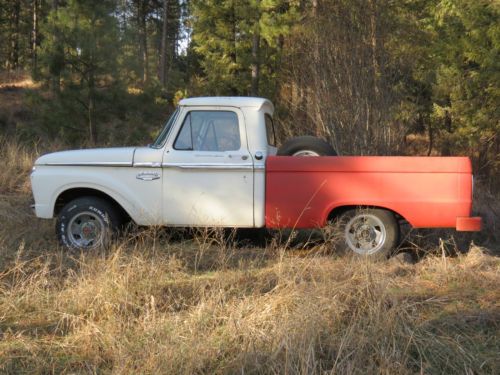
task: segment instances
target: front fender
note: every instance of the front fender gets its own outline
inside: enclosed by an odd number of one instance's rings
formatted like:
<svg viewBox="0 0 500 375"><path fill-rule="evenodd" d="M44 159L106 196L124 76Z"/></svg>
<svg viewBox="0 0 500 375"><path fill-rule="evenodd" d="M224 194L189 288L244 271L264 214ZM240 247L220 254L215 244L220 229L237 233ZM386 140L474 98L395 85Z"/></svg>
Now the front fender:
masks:
<svg viewBox="0 0 500 375"><path fill-rule="evenodd" d="M160 224L162 218L161 205L157 203L161 201L161 179L146 182L136 179L136 175L142 172L140 168L126 167L92 167L45 166L37 168L36 172L32 174L32 185L35 201L35 209L38 217L47 218L53 218L55 206L58 197L67 190L77 188L85 188L97 190L113 198L128 214L135 222L142 225Z"/></svg>

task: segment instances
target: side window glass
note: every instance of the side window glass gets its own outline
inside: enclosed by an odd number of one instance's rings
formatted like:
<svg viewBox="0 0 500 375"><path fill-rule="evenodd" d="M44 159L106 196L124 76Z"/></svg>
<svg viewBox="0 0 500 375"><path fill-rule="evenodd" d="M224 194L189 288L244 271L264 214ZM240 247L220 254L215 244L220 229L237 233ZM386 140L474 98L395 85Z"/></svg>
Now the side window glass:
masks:
<svg viewBox="0 0 500 375"><path fill-rule="evenodd" d="M192 135L191 114L189 113L186 117L183 124L180 132L175 142L174 148L178 150L193 150Z"/></svg>
<svg viewBox="0 0 500 375"><path fill-rule="evenodd" d="M238 120L236 113L228 111L191 111L186 117L174 145L175 150L213 151L217 151L221 152L228 151L235 151L241 149L241 141Z"/></svg>

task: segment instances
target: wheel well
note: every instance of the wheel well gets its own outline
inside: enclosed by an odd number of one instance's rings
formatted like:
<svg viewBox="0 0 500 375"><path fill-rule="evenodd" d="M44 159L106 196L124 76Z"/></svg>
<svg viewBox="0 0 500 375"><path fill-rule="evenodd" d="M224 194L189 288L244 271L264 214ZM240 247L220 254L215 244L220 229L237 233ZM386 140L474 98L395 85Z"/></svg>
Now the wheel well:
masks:
<svg viewBox="0 0 500 375"><path fill-rule="evenodd" d="M332 221L334 220L347 211L353 209L380 209L388 211L394 214L395 217L398 222L407 222L407 220L401 215L395 211L385 207L365 205L350 205L348 206L340 206L336 207L332 210L328 216L327 221Z"/></svg>
<svg viewBox="0 0 500 375"><path fill-rule="evenodd" d="M98 197L105 200L113 206L116 210L116 211L124 221L132 221L130 216L117 201L107 194L101 191L95 189L87 188L74 188L65 191L60 194L56 200L54 210L54 215L57 216L64 206L71 201L77 198L89 196Z"/></svg>

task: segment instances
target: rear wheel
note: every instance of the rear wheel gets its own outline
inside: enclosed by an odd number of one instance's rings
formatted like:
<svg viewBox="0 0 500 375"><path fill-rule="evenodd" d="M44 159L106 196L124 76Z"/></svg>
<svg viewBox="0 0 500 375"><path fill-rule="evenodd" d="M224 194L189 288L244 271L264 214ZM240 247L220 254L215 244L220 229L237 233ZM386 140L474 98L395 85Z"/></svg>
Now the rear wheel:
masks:
<svg viewBox="0 0 500 375"><path fill-rule="evenodd" d="M357 255L377 259L385 259L394 251L399 242L399 225L393 213L389 211L381 209L352 209L342 214L339 220L341 229L345 243L350 250Z"/></svg>
<svg viewBox="0 0 500 375"><path fill-rule="evenodd" d="M113 233L120 223L120 219L119 215L114 207L106 201L97 197L82 197L74 200L65 205L59 214L56 226L56 233L61 244L68 249L81 250L88 250L107 246L111 240Z"/></svg>
<svg viewBox="0 0 500 375"><path fill-rule="evenodd" d="M277 153L278 156L299 156L303 157L320 156L336 156L337 154L333 147L327 142L322 139L316 137L310 136L302 136L298 137L292 138L284 143L280 148Z"/></svg>

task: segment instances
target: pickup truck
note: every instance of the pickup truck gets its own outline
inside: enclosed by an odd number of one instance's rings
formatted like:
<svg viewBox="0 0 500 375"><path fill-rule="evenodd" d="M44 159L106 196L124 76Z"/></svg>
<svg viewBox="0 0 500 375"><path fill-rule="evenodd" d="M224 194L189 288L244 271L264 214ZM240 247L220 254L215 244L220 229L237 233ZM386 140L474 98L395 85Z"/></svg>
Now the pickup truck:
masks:
<svg viewBox="0 0 500 375"><path fill-rule="evenodd" d="M131 220L141 226L154 225L188 227L277 228L321 228L334 221L341 222L343 243L356 254L372 257L386 257L399 245L400 223L406 222L417 228L455 228L460 231L477 231L481 229L481 217L471 217L473 182L471 163L467 157L416 157L338 156L326 142L313 137L297 137L276 148L273 120L274 107L270 101L262 98L238 97L201 97L181 100L154 143L146 147L104 148L58 152L45 155L36 160L31 176L35 212L40 219L57 217L56 234L66 248L83 250L103 246L124 220Z"/></svg>

